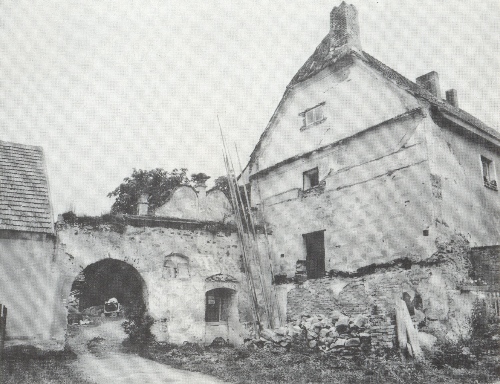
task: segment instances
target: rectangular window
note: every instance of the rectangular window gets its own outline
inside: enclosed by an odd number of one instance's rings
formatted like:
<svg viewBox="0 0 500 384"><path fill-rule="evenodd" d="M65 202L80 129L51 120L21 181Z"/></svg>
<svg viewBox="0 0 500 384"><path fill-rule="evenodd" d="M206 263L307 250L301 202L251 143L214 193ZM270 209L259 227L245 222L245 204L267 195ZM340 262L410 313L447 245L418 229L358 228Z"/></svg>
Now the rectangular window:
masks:
<svg viewBox="0 0 500 384"><path fill-rule="evenodd" d="M303 173L303 190L307 190L316 186L319 185L319 174L317 166L316 168L307 171Z"/></svg>
<svg viewBox="0 0 500 384"><path fill-rule="evenodd" d="M306 126L314 123L319 121L323 119L323 113L322 106L318 106L310 110L305 113L305 124Z"/></svg>
<svg viewBox="0 0 500 384"><path fill-rule="evenodd" d="M326 118L325 119L323 108L325 103L324 102L320 104L319 104L300 113L299 116L303 117L303 125L301 129L304 129L310 126L318 124L324 121Z"/></svg>
<svg viewBox="0 0 500 384"><path fill-rule="evenodd" d="M483 156L481 156L481 163L482 167L483 181L485 186L491 189L497 190L497 184L494 164L493 161Z"/></svg>

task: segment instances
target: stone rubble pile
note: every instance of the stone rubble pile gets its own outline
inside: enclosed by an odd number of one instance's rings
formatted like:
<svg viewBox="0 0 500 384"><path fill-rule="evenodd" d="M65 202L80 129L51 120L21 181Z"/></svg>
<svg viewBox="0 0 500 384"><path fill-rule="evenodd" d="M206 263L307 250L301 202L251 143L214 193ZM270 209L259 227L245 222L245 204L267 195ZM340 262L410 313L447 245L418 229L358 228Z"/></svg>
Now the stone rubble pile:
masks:
<svg viewBox="0 0 500 384"><path fill-rule="evenodd" d="M305 343L308 348L319 350L325 353L333 353L345 356L352 356L357 354L362 350L371 350L371 325L367 316L361 315L350 317L335 311L328 316L320 315L304 315L300 318L287 324L287 326L274 329L262 329L260 339L251 341L257 346L278 346L287 348L294 344Z"/></svg>

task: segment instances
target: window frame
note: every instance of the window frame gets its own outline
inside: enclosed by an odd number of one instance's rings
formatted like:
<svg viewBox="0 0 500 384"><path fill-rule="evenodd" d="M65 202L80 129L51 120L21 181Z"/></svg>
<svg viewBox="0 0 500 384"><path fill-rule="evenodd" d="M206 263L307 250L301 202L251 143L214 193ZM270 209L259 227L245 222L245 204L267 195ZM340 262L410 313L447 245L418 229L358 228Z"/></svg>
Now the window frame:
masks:
<svg viewBox="0 0 500 384"><path fill-rule="evenodd" d="M216 288L205 292L205 323L214 325L221 324L228 324L231 315L230 314L232 302L233 299L231 290L227 288ZM209 297L213 297L214 304L209 304Z"/></svg>
<svg viewBox="0 0 500 384"><path fill-rule="evenodd" d="M319 186L319 170L318 166L315 167L310 169L303 172L303 191L306 191L316 187ZM315 179L316 183L314 185L311 181L312 179L311 175L315 175ZM308 188L306 188L306 177L309 182Z"/></svg>
<svg viewBox="0 0 500 384"><path fill-rule="evenodd" d="M299 113L299 115L303 120L302 124L301 129L302 130L312 127L319 124L323 123L326 119L324 108L323 108L326 103L327 102L323 102L318 104ZM321 114L318 118L314 118L313 121L308 122L308 114L309 116L311 112L312 113L314 117L320 110Z"/></svg>
<svg viewBox="0 0 500 384"><path fill-rule="evenodd" d="M493 190L498 191L497 177L495 163L493 160L485 156L480 155L480 161L482 178L484 186L488 188Z"/></svg>

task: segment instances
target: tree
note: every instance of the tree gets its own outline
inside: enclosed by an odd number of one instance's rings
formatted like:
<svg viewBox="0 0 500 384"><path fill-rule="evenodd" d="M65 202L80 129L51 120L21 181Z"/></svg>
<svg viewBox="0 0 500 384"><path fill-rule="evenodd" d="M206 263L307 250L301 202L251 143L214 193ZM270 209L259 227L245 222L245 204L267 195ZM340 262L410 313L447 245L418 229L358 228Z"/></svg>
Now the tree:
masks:
<svg viewBox="0 0 500 384"><path fill-rule="evenodd" d="M131 177L126 177L122 183L113 191L106 195L111 198L115 196L115 200L111 208L111 213L137 214L137 203L141 194L147 194L150 209L154 209L164 204L168 199L175 188L181 185L189 185L191 181L187 176L187 169L173 169L170 173L161 168L157 168L148 171L134 169Z"/></svg>
<svg viewBox="0 0 500 384"><path fill-rule="evenodd" d="M231 202L231 196L230 192L228 179L227 176L220 176L214 180L214 184L215 184L213 189L217 189L222 191Z"/></svg>

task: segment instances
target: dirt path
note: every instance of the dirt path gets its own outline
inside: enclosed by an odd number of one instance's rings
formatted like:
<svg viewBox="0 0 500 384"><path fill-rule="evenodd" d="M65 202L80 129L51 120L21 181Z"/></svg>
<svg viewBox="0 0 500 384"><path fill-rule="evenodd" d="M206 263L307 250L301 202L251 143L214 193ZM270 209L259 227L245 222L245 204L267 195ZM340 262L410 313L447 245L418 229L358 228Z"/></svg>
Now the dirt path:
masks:
<svg viewBox="0 0 500 384"><path fill-rule="evenodd" d="M122 342L126 336L120 324L124 319L102 319L93 325L83 326L70 326L68 330L68 343L73 351L77 353L78 359L71 364L71 368L83 379L100 384L170 383L195 384L195 383L208 384L224 383L215 378L199 373L180 370L141 357L136 355L123 353Z"/></svg>
<svg viewBox="0 0 500 384"><path fill-rule="evenodd" d="M156 362L133 355L117 353L108 353L100 356L95 356L90 354L80 355L74 363L74 368L81 374L81 378L100 384L145 383L151 384L156 383L208 384L217 384L223 382L209 376L200 373L178 370Z"/></svg>

